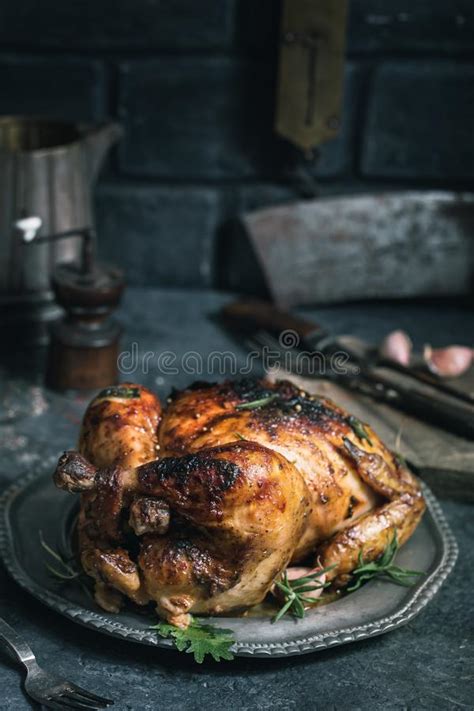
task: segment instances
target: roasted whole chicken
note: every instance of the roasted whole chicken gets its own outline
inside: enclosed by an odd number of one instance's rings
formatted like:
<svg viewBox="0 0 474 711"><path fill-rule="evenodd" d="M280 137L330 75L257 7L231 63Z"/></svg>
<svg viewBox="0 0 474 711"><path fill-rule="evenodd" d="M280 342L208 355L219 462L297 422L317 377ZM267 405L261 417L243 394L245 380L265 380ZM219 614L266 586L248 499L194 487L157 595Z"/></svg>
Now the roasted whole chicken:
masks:
<svg viewBox="0 0 474 711"><path fill-rule="evenodd" d="M243 380L218 384L196 383L184 391L172 393L164 412L157 398L141 385L129 384L108 388L92 401L83 418L78 451L67 451L60 459L54 475L56 486L82 495L78 525L78 545L83 568L95 581L96 602L108 611L118 611L126 598L140 605L155 603L159 616L180 627L189 624L191 614L218 614L245 609L262 601L287 565L309 560L311 566L331 567L325 578L335 590L346 586L361 554L367 562L380 556L396 532L401 545L412 535L426 508L417 480L386 447L368 425L364 425L326 398L307 395L291 383Z"/></svg>

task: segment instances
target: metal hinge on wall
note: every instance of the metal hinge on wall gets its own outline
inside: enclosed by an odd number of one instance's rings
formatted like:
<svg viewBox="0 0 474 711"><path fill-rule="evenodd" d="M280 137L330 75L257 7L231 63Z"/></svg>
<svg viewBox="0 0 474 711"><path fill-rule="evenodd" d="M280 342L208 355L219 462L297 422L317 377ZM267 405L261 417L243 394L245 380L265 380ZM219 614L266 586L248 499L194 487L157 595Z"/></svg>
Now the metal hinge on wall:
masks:
<svg viewBox="0 0 474 711"><path fill-rule="evenodd" d="M343 88L345 37L347 10L347 0L284 0L283 7L276 120L276 132L305 151L335 136L340 126Z"/></svg>

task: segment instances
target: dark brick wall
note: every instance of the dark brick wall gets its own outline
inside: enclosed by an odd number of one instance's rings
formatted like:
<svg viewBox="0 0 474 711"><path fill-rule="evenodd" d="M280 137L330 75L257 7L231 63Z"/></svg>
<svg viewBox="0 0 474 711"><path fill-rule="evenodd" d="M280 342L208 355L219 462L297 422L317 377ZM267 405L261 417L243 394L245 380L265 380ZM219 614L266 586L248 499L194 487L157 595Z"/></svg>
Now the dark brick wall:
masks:
<svg viewBox="0 0 474 711"><path fill-rule="evenodd" d="M362 139L362 155L361 168L363 176L432 179L444 181L472 178L474 171L474 64L434 60L429 62L417 60L402 62L386 62L375 69L371 84L366 123Z"/></svg>
<svg viewBox="0 0 474 711"><path fill-rule="evenodd" d="M231 243L232 234L224 229L227 219L239 212L310 195L412 187L470 188L474 174L474 3L470 0L350 0L344 115L340 136L322 147L318 159L304 160L272 131L279 14L279 0L77 0L73 2L18 0L0 3L0 113L34 113L80 120L119 119L126 130L124 139L108 161L96 191L97 217L102 254L127 268L130 283L149 285L238 286L235 276L228 276L229 261L239 261L239 246Z"/></svg>

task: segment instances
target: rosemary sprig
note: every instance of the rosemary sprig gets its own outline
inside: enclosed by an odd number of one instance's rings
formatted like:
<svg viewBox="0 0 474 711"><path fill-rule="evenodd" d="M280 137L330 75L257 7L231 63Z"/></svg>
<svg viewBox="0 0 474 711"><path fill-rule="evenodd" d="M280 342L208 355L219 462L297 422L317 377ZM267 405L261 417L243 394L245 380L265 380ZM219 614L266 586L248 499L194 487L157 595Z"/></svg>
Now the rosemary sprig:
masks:
<svg viewBox="0 0 474 711"><path fill-rule="evenodd" d="M97 399L101 398L105 398L114 397L127 399L140 398L140 392L139 388L131 386L121 385L116 385L114 386L110 386L104 389L97 395Z"/></svg>
<svg viewBox="0 0 474 711"><path fill-rule="evenodd" d="M349 416L348 422L352 429L356 435L361 441L366 440L372 447L372 442L363 423L359 419L354 416Z"/></svg>
<svg viewBox="0 0 474 711"><path fill-rule="evenodd" d="M320 589L324 589L330 585L330 582L323 583L320 579L322 575L337 566L335 564L319 570L314 573L292 580L288 580L287 571L283 572L282 580L275 582L275 586L283 593L284 599L284 604L273 619L272 622L278 622L285 614L289 612L298 618L303 618L305 614L305 605L311 605L315 603L314 599L306 596L305 593Z"/></svg>
<svg viewBox="0 0 474 711"><path fill-rule="evenodd" d="M275 393L268 396L248 402L241 403L235 406L235 410L252 410L264 407L270 404L279 398L279 394Z"/></svg>
<svg viewBox="0 0 474 711"><path fill-rule="evenodd" d="M86 583L88 579L86 575L81 571L76 569L45 541L42 531L40 529L39 534L40 544L44 551L55 561L55 565L45 561L45 566L51 575L56 579L57 583L61 585L76 583L90 598L92 596L89 588Z"/></svg>
<svg viewBox="0 0 474 711"><path fill-rule="evenodd" d="M408 587L412 586L417 581L413 578L424 574L423 572L410 570L393 565L393 561L399 546L398 541L397 532L395 528L393 537L378 560L367 563L364 562L362 552L359 553L358 566L352 573L354 582L350 587L347 587L347 592L352 592L360 588L362 584L371 579L379 578L388 580L396 584Z"/></svg>
<svg viewBox="0 0 474 711"><path fill-rule="evenodd" d="M408 464L406 460L403 455L398 452L394 452L394 458L398 466L401 467L408 468Z"/></svg>
<svg viewBox="0 0 474 711"><path fill-rule="evenodd" d="M58 570L49 563L45 563L46 566L50 573L62 581L68 581L76 579L80 577L80 573L74 570L60 555L60 554L48 545L45 540L42 532L40 529L39 534L40 543L43 549L58 563L62 570Z"/></svg>

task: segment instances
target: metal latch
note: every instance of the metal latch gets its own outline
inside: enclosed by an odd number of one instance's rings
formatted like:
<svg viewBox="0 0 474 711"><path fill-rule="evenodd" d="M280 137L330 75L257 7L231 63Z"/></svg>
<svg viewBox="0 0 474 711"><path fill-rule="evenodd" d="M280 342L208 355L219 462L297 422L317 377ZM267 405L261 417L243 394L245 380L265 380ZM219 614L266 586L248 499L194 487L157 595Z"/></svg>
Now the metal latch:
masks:
<svg viewBox="0 0 474 711"><path fill-rule="evenodd" d="M345 39L347 0L284 0L282 22L276 121L276 132L306 151L336 135L341 123L341 108L343 92Z"/></svg>

